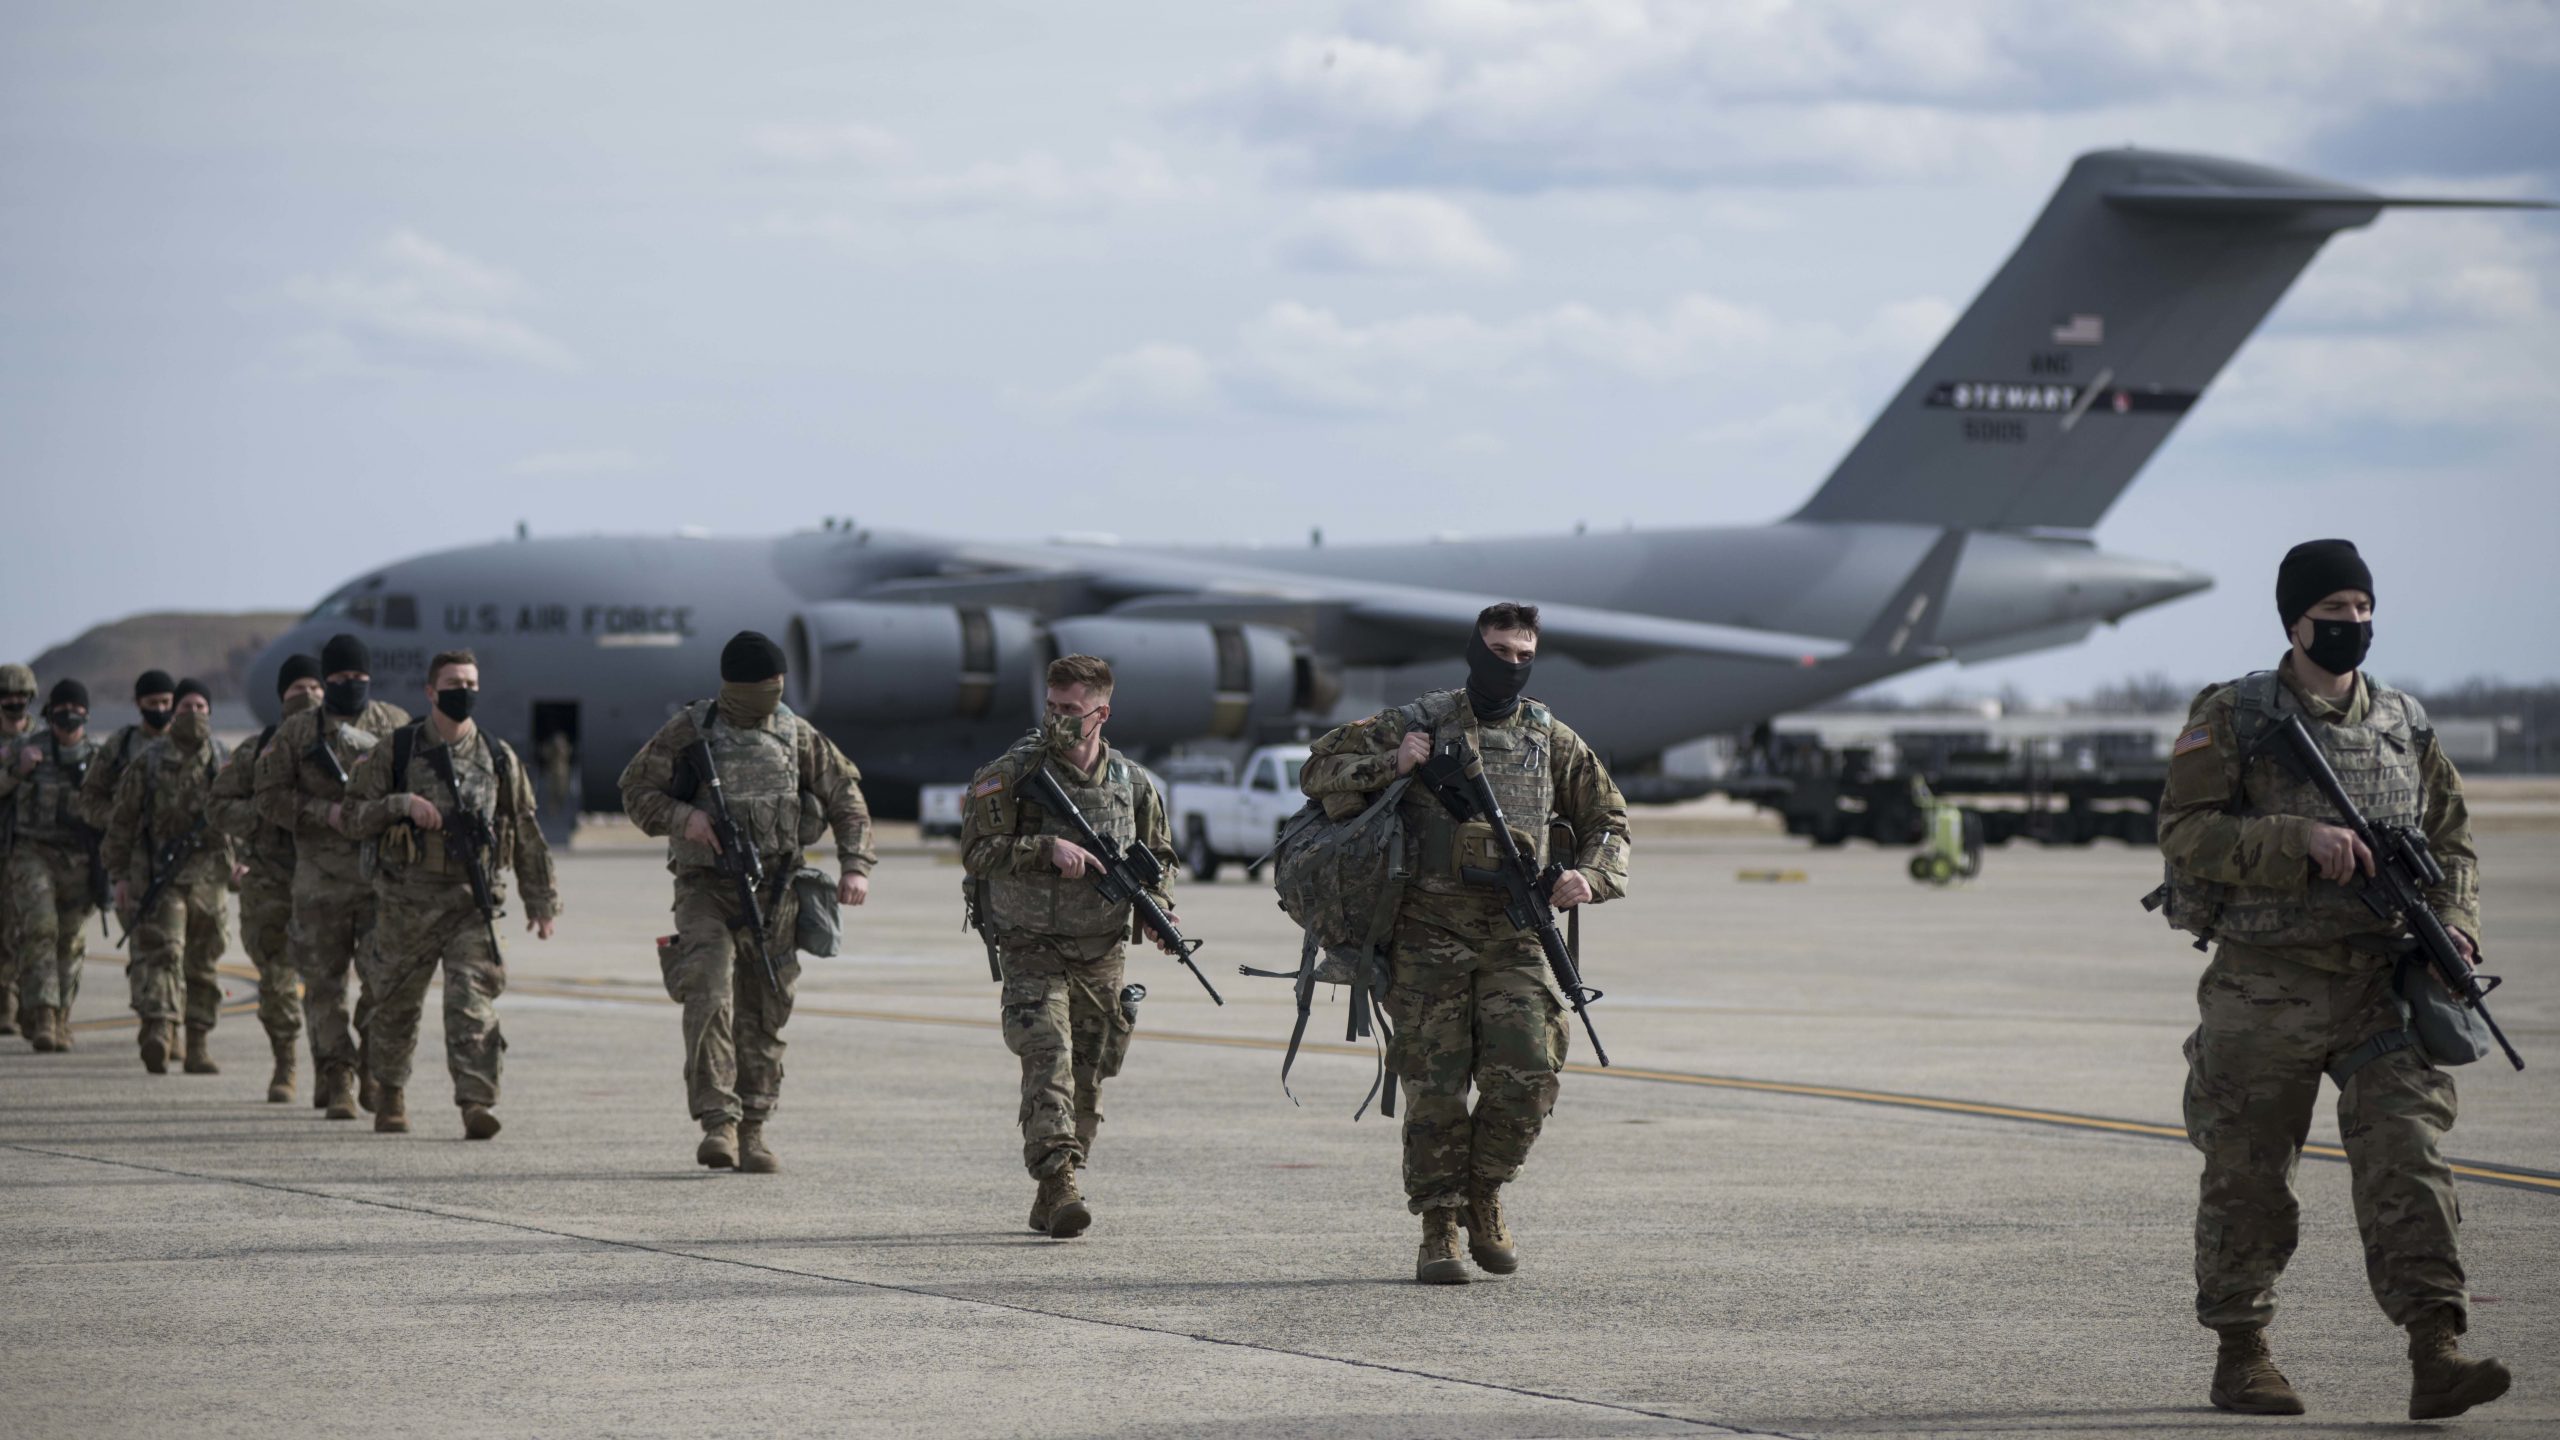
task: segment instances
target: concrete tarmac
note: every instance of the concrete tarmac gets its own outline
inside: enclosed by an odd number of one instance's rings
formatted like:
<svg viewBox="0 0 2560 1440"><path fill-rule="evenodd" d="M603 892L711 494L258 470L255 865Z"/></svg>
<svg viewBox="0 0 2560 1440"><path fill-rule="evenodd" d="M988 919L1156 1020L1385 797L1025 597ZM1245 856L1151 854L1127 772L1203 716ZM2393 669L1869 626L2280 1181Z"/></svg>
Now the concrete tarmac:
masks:
<svg viewBox="0 0 2560 1440"><path fill-rule="evenodd" d="M893 845L841 958L806 966L769 1178L695 1168L676 1023L649 942L667 927L665 873L645 849L602 846L562 857L568 913L554 942L511 938L503 1135L485 1145L460 1138L431 1006L404 1138L325 1120L307 1102L263 1105L266 1044L238 1003L215 1034L220 1077L144 1074L112 954L91 963L68 1056L0 1048L0 1435L697 1435L1352 1436L2358 1434L2407 1430L2402 1342L2366 1293L2343 1164L2305 1159L2302 1235L2274 1342L2312 1413L2285 1423L2220 1415L2205 1404L2213 1337L2192 1322L2190 1237L2197 1156L2179 1135L2178 1097L2200 956L2135 904L2159 873L2150 851L1995 850L1979 883L1939 892L1908 881L1904 853L1665 825L1638 834L1634 896L1591 913L1585 946L1613 1071L1575 1074L1511 1202L1523 1269L1464 1287L1416 1287L1392 1121L1351 1120L1373 1066L1344 1042L1341 998L1321 995L1290 1105L1277 1082L1289 987L1236 976L1236 964L1294 965L1295 939L1264 888L1230 876L1178 892L1223 1009L1163 956L1131 954L1150 995L1087 1180L1097 1224L1072 1243L1028 1233L1011 1058L946 847ZM2471 1346L2517 1368L2514 1394L2453 1424L2487 1434L2560 1435L2560 973L2560 831L2527 827L2482 836L2498 1013L2535 1069L2462 1072L2465 1253L2476 1291Z"/></svg>

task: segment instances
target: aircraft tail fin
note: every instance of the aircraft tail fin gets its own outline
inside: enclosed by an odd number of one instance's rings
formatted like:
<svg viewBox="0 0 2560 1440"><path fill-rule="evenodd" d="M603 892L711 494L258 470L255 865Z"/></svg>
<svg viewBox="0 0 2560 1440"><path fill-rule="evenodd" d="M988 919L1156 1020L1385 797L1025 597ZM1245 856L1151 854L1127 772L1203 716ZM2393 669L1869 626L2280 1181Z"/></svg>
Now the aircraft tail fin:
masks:
<svg viewBox="0 0 2560 1440"><path fill-rule="evenodd" d="M2209 157L2123 150L2085 154L2074 165L2021 244L1795 519L1814 521L1894 521L1969 528L2086 530L2094 526L2333 232L2367 224L2385 207L2550 208L2537 202L2391 198L2287 172Z"/></svg>

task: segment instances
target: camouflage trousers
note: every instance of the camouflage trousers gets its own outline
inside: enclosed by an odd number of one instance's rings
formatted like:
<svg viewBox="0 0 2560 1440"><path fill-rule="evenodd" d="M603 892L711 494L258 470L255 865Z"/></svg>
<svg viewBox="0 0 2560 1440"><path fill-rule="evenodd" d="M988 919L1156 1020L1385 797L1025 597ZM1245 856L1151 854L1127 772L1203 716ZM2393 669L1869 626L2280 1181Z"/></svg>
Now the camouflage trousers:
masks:
<svg viewBox="0 0 2560 1440"><path fill-rule="evenodd" d="M363 962L367 991L372 997L365 1061L374 1080L385 1087L408 1087L428 990L441 968L445 1051L457 1106L496 1106L505 1045L494 1003L505 987L503 960L490 939L489 926L466 887L387 886L380 903L374 941Z"/></svg>
<svg viewBox="0 0 2560 1440"><path fill-rule="evenodd" d="M5 873L5 854L0 854L0 1034L14 1033L17 1008L18 969L14 919L10 908Z"/></svg>
<svg viewBox="0 0 2560 1440"><path fill-rule="evenodd" d="M258 1015L263 1028L272 1043L291 1047L299 1040L303 1027L301 985L290 948L292 905L290 877L274 877L254 868L243 882L239 903L239 928L242 945L259 973Z"/></svg>
<svg viewBox="0 0 2560 1440"><path fill-rule="evenodd" d="M1002 947L1001 1025L1005 1045L1021 1060L1020 1124L1025 1165L1035 1178L1087 1163L1103 1116L1098 1106L1101 1082L1118 1074L1132 1042L1133 1022L1120 1003L1126 951L1118 945L1097 959L1077 959L1061 948L1032 941Z"/></svg>
<svg viewBox="0 0 2560 1440"><path fill-rule="evenodd" d="M691 1114L706 1125L721 1121L762 1120L777 1107L786 1045L780 1034L792 1011L800 968L798 953L790 947L797 905L788 886L767 907L767 933L774 938L773 968L782 983L778 994L725 878L687 873L676 877L673 916L677 933L659 949L666 990L683 1006L684 1077Z"/></svg>
<svg viewBox="0 0 2560 1440"><path fill-rule="evenodd" d="M303 989L302 1010L315 1068L324 1073L334 1068L352 1072L361 1067L363 1037L368 1029L374 998L358 973L357 958L372 945L378 900L371 884L334 877L308 863L297 867L291 893L293 912L288 931L290 952ZM351 979L358 989L351 1011L347 998Z"/></svg>
<svg viewBox="0 0 2560 1440"><path fill-rule="evenodd" d="M9 849L5 871L19 967L18 982L20 1009L49 1007L68 1013L77 997L85 955L85 927L94 912L88 890L88 860L81 851L62 852L50 846L22 839Z"/></svg>
<svg viewBox="0 0 2560 1440"><path fill-rule="evenodd" d="M2189 1137L2205 1157L2196 1227L2197 1312L2206 1326L2265 1325L2275 1312L2273 1290L2298 1241L2298 1207L2292 1183L2328 1063L2375 1034L2403 1024L2387 968L2344 974L2302 966L2262 950L2225 942L2203 974L2198 993L2202 1023L2184 1045L2191 1068L2183 1104ZM2393 1323L2405 1326L2431 1309L2446 1310L2461 1328L2468 1312L2465 1274L2456 1250L2459 1209L2440 1141L2456 1120L2457 1098L2452 1077L2409 1049L2364 1064L2340 1092L2337 1111L2372 1293Z"/></svg>
<svg viewBox="0 0 2560 1440"><path fill-rule="evenodd" d="M131 1007L137 1015L150 1020L183 1020L188 1028L212 1029L218 1017L222 991L216 966L226 950L223 905L226 883L219 874L171 882L153 904L152 912L133 917L127 972Z"/></svg>
<svg viewBox="0 0 2560 1440"><path fill-rule="evenodd" d="M1463 935L1409 916L1399 920L1390 943L1391 986L1382 1000L1394 1029L1387 1060L1406 1091L1403 1136L1404 1183L1411 1211L1463 1205L1472 1180L1503 1184L1516 1178L1558 1096L1568 1041L1561 1008L1547 989L1543 954L1533 937L1489 931Z"/></svg>

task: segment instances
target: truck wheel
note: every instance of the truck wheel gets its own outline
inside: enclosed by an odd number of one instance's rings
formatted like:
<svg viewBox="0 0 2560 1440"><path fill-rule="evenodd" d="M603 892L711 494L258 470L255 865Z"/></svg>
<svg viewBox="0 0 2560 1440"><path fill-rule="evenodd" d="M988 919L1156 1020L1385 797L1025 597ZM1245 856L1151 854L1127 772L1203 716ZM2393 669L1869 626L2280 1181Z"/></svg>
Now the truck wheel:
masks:
<svg viewBox="0 0 2560 1440"><path fill-rule="evenodd" d="M1183 858L1186 868L1194 879L1205 883L1215 881L1220 868L1220 859L1210 848L1204 823L1195 816L1187 825L1183 850Z"/></svg>

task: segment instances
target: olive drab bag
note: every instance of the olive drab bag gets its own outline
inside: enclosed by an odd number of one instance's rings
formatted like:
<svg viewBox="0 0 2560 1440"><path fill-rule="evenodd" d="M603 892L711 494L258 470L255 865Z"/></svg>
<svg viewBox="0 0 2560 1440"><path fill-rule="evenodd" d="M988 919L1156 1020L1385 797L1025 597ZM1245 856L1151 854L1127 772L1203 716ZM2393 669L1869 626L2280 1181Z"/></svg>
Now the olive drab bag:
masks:
<svg viewBox="0 0 2560 1440"><path fill-rule="evenodd" d="M1346 1041L1375 1038L1380 1054L1378 1076L1354 1117L1364 1113L1371 1098L1379 1098L1382 1115L1395 1114L1395 1085L1384 1059L1384 1042L1392 1033L1382 1005L1389 978L1386 949L1408 877L1406 827L1399 803L1413 778L1407 774L1390 783L1360 812L1343 820L1331 819L1320 801L1311 800L1284 825L1267 861L1282 910L1303 929L1301 963L1296 973L1241 968L1244 974L1296 981L1298 1014L1282 1067L1284 1092L1310 1016L1313 987L1318 983L1350 985L1352 991Z"/></svg>

